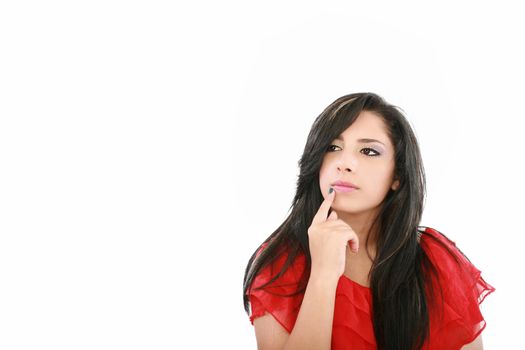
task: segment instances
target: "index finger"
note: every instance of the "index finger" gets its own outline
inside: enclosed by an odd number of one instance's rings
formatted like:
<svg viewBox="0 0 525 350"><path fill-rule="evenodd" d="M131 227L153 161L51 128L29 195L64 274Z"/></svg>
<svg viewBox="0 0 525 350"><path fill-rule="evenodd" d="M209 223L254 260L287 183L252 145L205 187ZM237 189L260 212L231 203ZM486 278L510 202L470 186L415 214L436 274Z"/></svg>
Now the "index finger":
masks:
<svg viewBox="0 0 525 350"><path fill-rule="evenodd" d="M332 188L330 188L331 191L325 199L321 204L319 208L312 221L312 225L313 224L324 222L327 220L328 212L335 198L335 190Z"/></svg>

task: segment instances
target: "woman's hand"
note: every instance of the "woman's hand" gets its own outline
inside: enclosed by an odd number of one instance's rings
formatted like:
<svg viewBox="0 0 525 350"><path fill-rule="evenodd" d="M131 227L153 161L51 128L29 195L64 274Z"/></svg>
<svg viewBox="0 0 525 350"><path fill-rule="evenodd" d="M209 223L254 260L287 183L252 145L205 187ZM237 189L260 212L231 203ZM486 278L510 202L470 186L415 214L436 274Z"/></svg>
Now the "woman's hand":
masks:
<svg viewBox="0 0 525 350"><path fill-rule="evenodd" d="M329 216L327 215L335 197L335 190L332 189L332 193L329 194L322 203L313 219L312 223L308 229L310 252L312 261L311 276L313 275L338 279L343 275L345 269L346 253L346 248L349 242L350 247L353 252L357 253L359 246L358 237L351 227L342 220L338 219L337 213L333 209Z"/></svg>

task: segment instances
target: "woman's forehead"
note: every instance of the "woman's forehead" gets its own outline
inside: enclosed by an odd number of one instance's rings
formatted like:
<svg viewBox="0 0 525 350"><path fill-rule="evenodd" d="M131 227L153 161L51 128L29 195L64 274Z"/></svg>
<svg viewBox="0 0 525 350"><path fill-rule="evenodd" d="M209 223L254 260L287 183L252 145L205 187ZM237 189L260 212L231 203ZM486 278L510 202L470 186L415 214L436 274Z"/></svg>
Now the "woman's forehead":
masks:
<svg viewBox="0 0 525 350"><path fill-rule="evenodd" d="M347 141L355 140L357 142L378 142L386 145L391 144L388 134L388 131L386 125L383 120L383 118L371 112L363 111L353 123L336 138L336 140Z"/></svg>

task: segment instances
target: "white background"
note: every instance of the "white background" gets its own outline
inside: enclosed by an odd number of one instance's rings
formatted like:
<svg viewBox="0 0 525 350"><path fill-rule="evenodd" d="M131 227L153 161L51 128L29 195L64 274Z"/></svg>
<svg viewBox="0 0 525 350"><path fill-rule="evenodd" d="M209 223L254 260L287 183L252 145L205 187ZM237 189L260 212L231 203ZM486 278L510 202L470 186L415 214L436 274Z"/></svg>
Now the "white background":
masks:
<svg viewBox="0 0 525 350"><path fill-rule="evenodd" d="M521 344L522 274L523 123L524 58L522 12L511 2L441 2L430 5L419 2L203 1L183 4L166 1L51 1L47 2L7 1L0 4L0 349L256 349L255 336L242 304L242 281L247 261L257 246L285 220L295 191L299 160L312 122L323 109L337 97L351 92L372 91L403 108L419 139L427 175L427 199L422 225L436 228L451 237L498 290L481 305L488 325L483 334L486 349L515 348Z"/></svg>

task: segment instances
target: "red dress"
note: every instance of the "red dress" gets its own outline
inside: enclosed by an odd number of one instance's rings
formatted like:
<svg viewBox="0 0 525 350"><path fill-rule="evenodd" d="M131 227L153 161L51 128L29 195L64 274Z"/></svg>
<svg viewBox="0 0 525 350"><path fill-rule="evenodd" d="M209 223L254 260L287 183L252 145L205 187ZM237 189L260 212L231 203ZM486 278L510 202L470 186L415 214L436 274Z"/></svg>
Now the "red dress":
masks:
<svg viewBox="0 0 525 350"><path fill-rule="evenodd" d="M486 296L495 290L492 286L485 282L481 276L481 272L460 253L454 243L435 230L427 227L424 231L445 243L460 260L459 266L448 252L436 242L423 233L421 237L421 246L437 269L443 290L444 303L443 316L430 313L430 336L422 349L428 350L459 349L464 345L473 341L485 327L485 321L480 311L479 306ZM371 290L342 275L339 280L336 291L331 346L332 350L358 349L369 350L377 349L371 317L371 307L372 299ZM254 319L268 312L290 333L295 324L304 294L291 297L283 297L268 293L268 291L280 294L288 294L295 291L305 264L305 256L300 253L286 272L271 285L262 290L252 290L270 280L284 264L287 255L283 255L271 265L262 270L254 279L248 292L250 303L250 320L252 324ZM262 245L259 254L266 245Z"/></svg>

